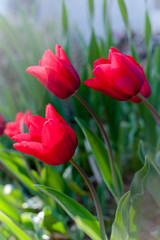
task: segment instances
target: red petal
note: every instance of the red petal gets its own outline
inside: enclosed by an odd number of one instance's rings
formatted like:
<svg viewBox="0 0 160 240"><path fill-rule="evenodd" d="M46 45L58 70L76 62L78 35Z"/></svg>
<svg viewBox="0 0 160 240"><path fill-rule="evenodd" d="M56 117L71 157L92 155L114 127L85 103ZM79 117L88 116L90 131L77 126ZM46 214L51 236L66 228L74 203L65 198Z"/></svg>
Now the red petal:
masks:
<svg viewBox="0 0 160 240"><path fill-rule="evenodd" d="M29 134L32 140L33 141L37 142L41 142L41 138L43 126L46 121L46 119L42 117L36 115L32 115L28 117L29 127Z"/></svg>
<svg viewBox="0 0 160 240"><path fill-rule="evenodd" d="M125 98L119 94L112 88L108 86L109 87L104 87L103 83L102 85L100 81L95 78L90 78L92 79L89 79L83 82L85 85L91 88L101 92L113 98L121 101L125 101L127 99ZM106 83L105 85L107 85Z"/></svg>
<svg viewBox="0 0 160 240"><path fill-rule="evenodd" d="M151 94L151 88L149 83L146 77L145 78L145 79L142 87L140 93L141 94L146 98L148 98ZM141 101L141 99L137 96L136 96L132 98L131 97L130 101L136 103L140 103Z"/></svg>
<svg viewBox="0 0 160 240"><path fill-rule="evenodd" d="M66 122L55 109L51 104L49 104L46 106L45 117L48 121L48 119L52 119L58 122L60 122L66 124L68 124Z"/></svg>
<svg viewBox="0 0 160 240"><path fill-rule="evenodd" d="M54 147L52 152L53 158L53 163L49 163L55 165L57 165L62 164L68 161L73 157L75 150L77 146L77 142L75 146L75 143L71 142L71 140L68 135L68 133L66 133L63 137L62 141L61 141Z"/></svg>
<svg viewBox="0 0 160 240"><path fill-rule="evenodd" d="M132 56L124 55L128 58L139 67L143 70L143 69Z"/></svg>
<svg viewBox="0 0 160 240"><path fill-rule="evenodd" d="M15 120L15 122L19 123L23 118L24 117L24 113L20 112L19 111L16 115Z"/></svg>
<svg viewBox="0 0 160 240"><path fill-rule="evenodd" d="M56 61L57 63L58 61L58 59L57 58L49 48L43 55L41 60L39 61L39 65L43 67L53 67Z"/></svg>
<svg viewBox="0 0 160 240"><path fill-rule="evenodd" d="M16 143L12 146L16 149L22 152L33 156L41 160L42 158L45 159L45 154L47 159L48 157L48 153L45 152L42 144L41 143L33 142L27 142L25 141L20 143Z"/></svg>
<svg viewBox="0 0 160 240"><path fill-rule="evenodd" d="M132 98L128 101L135 103L140 103L141 101L141 99L137 96L136 96Z"/></svg>
<svg viewBox="0 0 160 240"><path fill-rule="evenodd" d="M62 60L69 64L71 64L69 60L62 47L58 45L56 45L56 56Z"/></svg>
<svg viewBox="0 0 160 240"><path fill-rule="evenodd" d="M83 84L84 84L89 87L96 90L101 91L99 89L102 87L100 81L95 77L93 78L91 78L84 81Z"/></svg>
<svg viewBox="0 0 160 240"><path fill-rule="evenodd" d="M120 90L114 83L112 75L111 66L110 64L102 64L104 65L99 65L94 71L93 69L93 74L95 75L99 82L99 86L100 86L102 92L109 96L118 100L127 100L132 97L131 96Z"/></svg>
<svg viewBox="0 0 160 240"><path fill-rule="evenodd" d="M145 79L142 87L140 93L141 94L146 98L148 98L151 94L152 91L149 83L146 77L145 78Z"/></svg>
<svg viewBox="0 0 160 240"><path fill-rule="evenodd" d="M72 75L70 73L66 74L66 72L62 71L54 71L54 70L50 68L46 68L46 69L48 76L48 80L46 86L47 89L53 93L57 97L62 99L67 98L72 95L75 91L75 89L72 83L71 81L70 83L70 78L72 78Z"/></svg>
<svg viewBox="0 0 160 240"><path fill-rule="evenodd" d="M21 133L20 128L20 124L16 122L10 122L6 124L6 129L5 127L4 133L8 136L12 137L17 134L20 134Z"/></svg>
<svg viewBox="0 0 160 240"><path fill-rule="evenodd" d="M29 66L26 70L26 72L27 72L35 77L46 87L47 87L48 77L47 73L45 68L40 66L31 66L30 68Z"/></svg>
<svg viewBox="0 0 160 240"><path fill-rule="evenodd" d="M27 141L27 142L31 141L31 139L29 133L25 133L21 134L18 134L12 137L13 140L17 142Z"/></svg>
<svg viewBox="0 0 160 240"><path fill-rule="evenodd" d="M114 53L112 57L111 67L113 76L113 80L117 87L123 92L131 96L131 97L134 96L140 91L144 81L145 76L143 71L141 67L136 65L136 64L129 59L123 54L118 53Z"/></svg>
<svg viewBox="0 0 160 240"><path fill-rule="evenodd" d="M57 165L62 164L70 160L74 154L76 148L78 143L77 138L73 130L68 126L66 124L60 123L59 124L52 120L49 120L45 125L42 135L43 135L42 141L45 146L50 149L52 153L51 155L53 156L51 161L48 162L48 164Z"/></svg>
<svg viewBox="0 0 160 240"><path fill-rule="evenodd" d="M78 74L75 69L71 63L69 64L63 63L63 65L65 69L63 69L65 75L70 75L70 80L69 80L76 91L79 87L80 85L80 78Z"/></svg>
<svg viewBox="0 0 160 240"><path fill-rule="evenodd" d="M30 110L27 110L24 115L24 123L25 123L28 128L29 126L28 117L32 114Z"/></svg>
<svg viewBox="0 0 160 240"><path fill-rule="evenodd" d="M78 89L80 85L80 79L78 74L73 66L69 60L62 47L58 45L56 45L56 55L59 59L60 61L63 65L63 69L64 75L70 75L70 78L68 78L69 80L72 84L74 88L74 89Z"/></svg>
<svg viewBox="0 0 160 240"><path fill-rule="evenodd" d="M97 60L94 62L94 69L98 66L102 64L111 64L111 61L109 59L101 58Z"/></svg>
<svg viewBox="0 0 160 240"><path fill-rule="evenodd" d="M54 120L51 119L47 121L44 125L42 133L42 144L46 147L50 149L54 149L53 148L57 143L58 145L58 142L62 141L63 137L64 133L65 134L63 130L60 125L60 123Z"/></svg>
<svg viewBox="0 0 160 240"><path fill-rule="evenodd" d="M70 146L72 145L74 149L75 147L75 150L78 144L78 141L75 133L72 128L68 125L69 126L65 125L63 126L64 128L65 133L64 137Z"/></svg>
<svg viewBox="0 0 160 240"><path fill-rule="evenodd" d="M124 54L122 53L115 48L113 47L112 46L109 50L109 52L108 59L111 60L113 53L117 52L115 53L119 53Z"/></svg>

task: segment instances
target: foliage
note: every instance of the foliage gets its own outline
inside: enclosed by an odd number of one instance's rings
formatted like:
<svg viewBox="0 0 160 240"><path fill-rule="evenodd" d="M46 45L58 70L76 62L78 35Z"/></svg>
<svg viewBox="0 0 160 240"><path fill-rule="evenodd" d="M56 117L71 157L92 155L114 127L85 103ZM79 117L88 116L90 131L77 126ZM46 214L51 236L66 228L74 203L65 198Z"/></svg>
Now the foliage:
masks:
<svg viewBox="0 0 160 240"><path fill-rule="evenodd" d="M29 109L35 114L43 115L45 105L51 102L62 116L72 125L78 136L78 149L74 158L94 183L103 210L107 234L111 240L139 240L140 230L142 202L146 187L159 208L160 204L159 184L160 180L160 151L159 130L148 110L143 104L135 104L128 102L119 102L100 93L89 89L82 84L78 92L88 103L101 120L108 134L114 154L116 174L116 184L114 183L107 151L103 142L100 132L92 118L73 96L70 100L62 101L52 95L34 78L24 71L29 65L36 65L47 47L53 49L58 38L59 33L55 24L38 27L34 14L30 20L25 12L20 13L20 25L14 23L7 17L0 15L0 48L5 64L1 63L0 86L0 111L8 121L12 120L17 112ZM57 235L66 239L87 239L87 234L91 239L100 240L100 230L91 196L85 184L81 181L81 177L69 163L60 166L52 167L43 163L32 157L24 156L12 149L12 142L5 136L1 136L0 155L0 239L8 239L13 236L17 239L36 239L56 239ZM94 1L88 0L88 11L91 34L88 44L78 30L75 34L80 39L76 42L71 30L66 1L62 0L62 32L60 36L61 42L74 65L76 66L82 81L92 77L93 62L100 57L105 57L109 48L115 46L109 10L108 0L103 1L104 38L98 38L94 26L94 18L95 10ZM152 87L152 94L149 100L155 107L160 112L160 102L160 44L153 48L152 31L149 14L146 6L144 34L144 43L146 50L145 73ZM122 17L125 24L131 55L140 63L140 57L135 47L126 6L124 0L117 0ZM72 49L77 49L75 57ZM74 114L77 121L72 120ZM154 234L158 236L159 231Z"/></svg>

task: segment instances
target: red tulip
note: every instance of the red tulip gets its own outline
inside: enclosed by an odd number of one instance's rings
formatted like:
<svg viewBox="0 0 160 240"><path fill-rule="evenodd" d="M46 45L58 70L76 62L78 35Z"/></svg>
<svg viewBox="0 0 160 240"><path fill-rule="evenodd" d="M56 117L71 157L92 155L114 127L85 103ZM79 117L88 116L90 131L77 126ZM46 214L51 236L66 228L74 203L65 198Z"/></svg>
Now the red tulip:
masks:
<svg viewBox="0 0 160 240"><path fill-rule="evenodd" d="M27 118L28 122L29 129L29 133L19 134L14 136L13 139L18 142L13 145L16 149L22 152L33 156L48 164L55 165L63 164L71 159L74 154L75 150L77 146L77 138L73 130L57 112L51 104L46 106L46 111L45 118L36 115L32 115Z"/></svg>
<svg viewBox="0 0 160 240"><path fill-rule="evenodd" d="M151 92L151 88L148 81L146 77L145 77L143 85L140 91L140 94L144 96L146 98L148 98L151 94L152 90ZM131 97L130 101L136 103L140 103L142 100L137 96L136 96L132 98Z"/></svg>
<svg viewBox="0 0 160 240"><path fill-rule="evenodd" d="M27 117L32 114L31 113L28 109L25 113L19 112L16 114L15 121L13 122L8 122L6 125L6 129L5 127L4 133L9 136L12 137L17 134L19 134L23 131L24 123L27 127L28 125Z"/></svg>
<svg viewBox="0 0 160 240"><path fill-rule="evenodd" d="M6 125L6 122L3 116L0 114L0 137L3 133Z"/></svg>
<svg viewBox="0 0 160 240"><path fill-rule="evenodd" d="M151 90L148 82L146 78L142 67L135 61L133 57L124 54L120 52L115 48L111 47L109 51L108 59L101 58L94 62L94 68L93 73L95 77L91 79L85 80L84 84L109 96L115 99L123 101L130 100L136 102L138 97L134 98L139 92L145 97L147 97L151 94Z"/></svg>
<svg viewBox="0 0 160 240"><path fill-rule="evenodd" d="M34 76L52 93L57 97L62 99L67 98L70 96L79 88L80 84L80 79L78 74L69 60L66 55L62 47L57 45L56 46L56 55L54 55L52 51L49 49L45 52L42 58L39 62L39 66L32 66L28 67L26 71Z"/></svg>

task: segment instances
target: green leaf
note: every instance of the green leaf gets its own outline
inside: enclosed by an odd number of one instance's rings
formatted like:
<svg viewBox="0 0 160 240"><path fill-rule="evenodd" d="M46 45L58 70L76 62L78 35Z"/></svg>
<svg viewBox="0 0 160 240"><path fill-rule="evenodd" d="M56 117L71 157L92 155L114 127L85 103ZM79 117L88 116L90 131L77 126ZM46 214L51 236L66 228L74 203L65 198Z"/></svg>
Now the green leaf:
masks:
<svg viewBox="0 0 160 240"><path fill-rule="evenodd" d="M20 213L18 209L10 200L9 196L4 194L1 191L0 193L0 210L1 210L10 217L19 222L20 220Z"/></svg>
<svg viewBox="0 0 160 240"><path fill-rule="evenodd" d="M54 223L52 226L53 230L57 232L59 232L63 234L66 234L66 230L62 222L59 221L59 222Z"/></svg>
<svg viewBox="0 0 160 240"><path fill-rule="evenodd" d="M130 191L125 194L120 200L117 208L115 220L112 227L111 240L135 240L139 239L140 231L140 221L142 204L142 200L144 193L148 176L150 168L149 161L146 159L145 165L136 173L133 179L130 187Z"/></svg>
<svg viewBox="0 0 160 240"><path fill-rule="evenodd" d="M156 202L159 207L160 205L160 194L159 187L160 179L160 175L159 171L156 166L154 162L151 162L150 167L150 168L147 181L147 187L152 196ZM144 142L140 141L139 148L138 152L140 157L141 162L144 163L144 157L145 155L143 143Z"/></svg>
<svg viewBox="0 0 160 240"><path fill-rule="evenodd" d="M0 233L0 240L7 240L7 238L3 235Z"/></svg>
<svg viewBox="0 0 160 240"><path fill-rule="evenodd" d="M119 200L122 195L123 189L123 185L120 173L115 163L116 181L116 183L118 187L118 191L114 186L111 171L110 163L109 160L108 153L103 143L100 138L89 129L83 120L76 118L77 123L78 123L82 130L85 136L88 140L91 147L95 156L97 163L102 175L105 182L108 188L115 198L117 200Z"/></svg>
<svg viewBox="0 0 160 240"><path fill-rule="evenodd" d="M114 46L114 42L113 38L112 29L110 18L110 8L108 4L108 2L109 1L105 0L103 2L103 14L104 26L106 34L106 38L103 49L102 50L101 55L105 57L106 57L106 52L108 52L111 46Z"/></svg>
<svg viewBox="0 0 160 240"><path fill-rule="evenodd" d="M151 25L148 13L148 11L146 11L145 18L145 40L147 48L151 46L148 45L150 45L152 33L151 32Z"/></svg>
<svg viewBox="0 0 160 240"><path fill-rule="evenodd" d="M143 142L144 141L140 140L138 148L138 154L140 159L143 164L144 164L145 155Z"/></svg>
<svg viewBox="0 0 160 240"><path fill-rule="evenodd" d="M128 18L126 6L124 0L118 0L118 2L121 12L123 19L127 28L128 28Z"/></svg>
<svg viewBox="0 0 160 240"><path fill-rule="evenodd" d="M67 9L65 4L65 0L63 0L62 7L62 18L63 30L65 34L68 32L68 24Z"/></svg>
<svg viewBox="0 0 160 240"><path fill-rule="evenodd" d="M98 221L94 218L92 214L80 204L71 198L64 194L56 191L51 188L45 186L39 185L35 185L35 187L49 196L61 206L64 210L75 222L84 232L94 240L101 240L101 238L99 226ZM107 240L107 236L106 239Z"/></svg>
<svg viewBox="0 0 160 240"><path fill-rule="evenodd" d="M132 37L132 33L130 28L129 23L128 17L127 10L124 0L118 0L119 7L124 21L127 31L129 41L131 52L132 55L137 62L140 63L140 60L135 48L133 42Z"/></svg>
<svg viewBox="0 0 160 240"><path fill-rule="evenodd" d="M58 191L63 192L64 192L65 188L65 184L63 179L59 173L58 173L50 166L45 165L45 167L43 168L41 173L42 181L41 183Z"/></svg>
<svg viewBox="0 0 160 240"><path fill-rule="evenodd" d="M146 69L146 75L149 80L150 76L150 71L151 63L152 51L152 47L151 43L152 38L151 25L147 9L146 11L145 18L145 41L147 50L147 54Z"/></svg>
<svg viewBox="0 0 160 240"><path fill-rule="evenodd" d="M139 63L140 63L140 59L136 50L133 43L132 39L130 37L129 41L130 43L131 53L134 59Z"/></svg>
<svg viewBox="0 0 160 240"><path fill-rule="evenodd" d="M81 189L78 184L74 181L68 179L67 182L67 184L72 191L73 192L74 192L79 195L84 196L82 195L87 195L87 192Z"/></svg>
<svg viewBox="0 0 160 240"><path fill-rule="evenodd" d="M5 148L4 150L1 144L0 146L0 161L10 173L14 176L30 191L35 194L37 193L36 189L33 187L33 183L31 179L29 177L22 159L22 156L15 151L9 152L5 152Z"/></svg>
<svg viewBox="0 0 160 240"><path fill-rule="evenodd" d="M124 208L125 202L128 202L129 196L130 193L128 192L124 194L120 200L118 204L118 205L115 218L114 222L112 226L111 240L127 240L127 238L128 234L125 226L122 219L122 211L124 211Z"/></svg>
<svg viewBox="0 0 160 240"><path fill-rule="evenodd" d="M89 59L90 65L93 65L93 63L98 57L99 59L99 47L95 34L93 29L92 32L92 33L89 46Z"/></svg>
<svg viewBox="0 0 160 240"><path fill-rule="evenodd" d="M160 66L159 68L160 64L160 44L155 47L154 56L154 64L155 72L159 74L160 74Z"/></svg>
<svg viewBox="0 0 160 240"><path fill-rule="evenodd" d="M0 220L8 226L12 232L19 240L23 239L24 240L32 240L32 238L25 233L18 225L16 222L15 222L4 213L0 210Z"/></svg>
<svg viewBox="0 0 160 240"><path fill-rule="evenodd" d="M51 207L47 206L43 209L44 214L44 218L42 223L42 227L43 225L48 231L53 232L51 231L55 230L64 234L66 233L66 231L63 221L63 216L62 216L58 214L56 216L56 214Z"/></svg>
<svg viewBox="0 0 160 240"><path fill-rule="evenodd" d="M0 227L0 233L5 237L6 237L7 240L13 235L11 231L6 224L2 223Z"/></svg>
<svg viewBox="0 0 160 240"><path fill-rule="evenodd" d="M90 21L92 24L94 13L94 0L88 0L88 6L90 17Z"/></svg>
<svg viewBox="0 0 160 240"><path fill-rule="evenodd" d="M131 202L130 208L129 219L130 223L128 231L129 233L129 239L139 239L140 232L140 228L141 224L140 221L141 215L142 201L146 185L150 168L150 165L148 159L146 158L145 164L135 175L133 180L131 184L130 191L130 204Z"/></svg>
<svg viewBox="0 0 160 240"><path fill-rule="evenodd" d="M150 169L150 170L147 182L147 187L149 191L159 207L160 207L160 193L159 188L160 180L160 176L159 174L155 169L152 163Z"/></svg>
<svg viewBox="0 0 160 240"><path fill-rule="evenodd" d="M107 0L103 0L103 15L104 25L106 22L107 16L106 12L107 14Z"/></svg>

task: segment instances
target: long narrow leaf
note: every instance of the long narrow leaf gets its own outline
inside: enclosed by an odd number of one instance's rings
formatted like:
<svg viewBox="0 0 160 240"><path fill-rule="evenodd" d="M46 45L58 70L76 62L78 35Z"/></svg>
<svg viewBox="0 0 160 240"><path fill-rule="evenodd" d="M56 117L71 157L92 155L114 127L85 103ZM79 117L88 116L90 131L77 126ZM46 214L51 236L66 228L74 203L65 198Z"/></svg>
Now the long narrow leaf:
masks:
<svg viewBox="0 0 160 240"><path fill-rule="evenodd" d="M94 240L101 240L101 238L99 226L98 221L94 218L92 214L80 204L76 201L64 194L54 190L51 188L45 186L39 185L35 185L35 187L46 194L59 204L64 210L75 222L84 232ZM106 239L107 240L107 236Z"/></svg>
<svg viewBox="0 0 160 240"><path fill-rule="evenodd" d="M9 152L11 153L4 152L4 150L1 145L0 148L0 161L11 174L15 177L27 188L32 192L35 193L37 192L35 188L33 187L33 183L29 176L28 175L27 171L22 159L21 155L15 152Z"/></svg>
<svg viewBox="0 0 160 240"><path fill-rule="evenodd" d="M68 24L67 9L65 3L65 1L63 0L62 7L62 18L63 30L65 34L68 32Z"/></svg>
<svg viewBox="0 0 160 240"><path fill-rule="evenodd" d="M127 28L128 28L128 16L126 6L124 0L118 0L118 2L121 12L123 19Z"/></svg>
<svg viewBox="0 0 160 240"><path fill-rule="evenodd" d="M118 4L123 18L126 28L128 36L130 47L132 55L138 63L139 61L140 63L140 60L135 48L133 43L131 31L128 18L127 10L124 0L118 0Z"/></svg>
<svg viewBox="0 0 160 240"><path fill-rule="evenodd" d="M20 213L16 205L11 202L9 197L1 192L0 193L0 210L1 210L6 214L13 219L18 222L20 221Z"/></svg>
<svg viewBox="0 0 160 240"><path fill-rule="evenodd" d="M24 239L22 240L32 240L32 238L25 233L18 225L19 224L17 224L10 218L0 210L0 220L8 226L9 228L18 239L20 240Z"/></svg>
<svg viewBox="0 0 160 240"><path fill-rule="evenodd" d="M115 188L114 183L112 177L111 169L109 160L108 153L103 143L98 136L91 131L86 125L84 121L78 118L76 118L77 123L78 123L82 130L84 134L88 140L91 147L95 156L97 163L102 175L105 182L108 188L115 198L117 200L118 198L119 200L122 195L123 189L123 185L120 173L117 167L115 163L116 179L116 183L118 187L118 189Z"/></svg>
<svg viewBox="0 0 160 240"><path fill-rule="evenodd" d="M151 25L147 9L146 11L145 18L145 41L147 50L147 54L146 69L146 75L149 80L150 76L150 72L151 60L152 51L152 47L151 42L152 44L152 38Z"/></svg>

